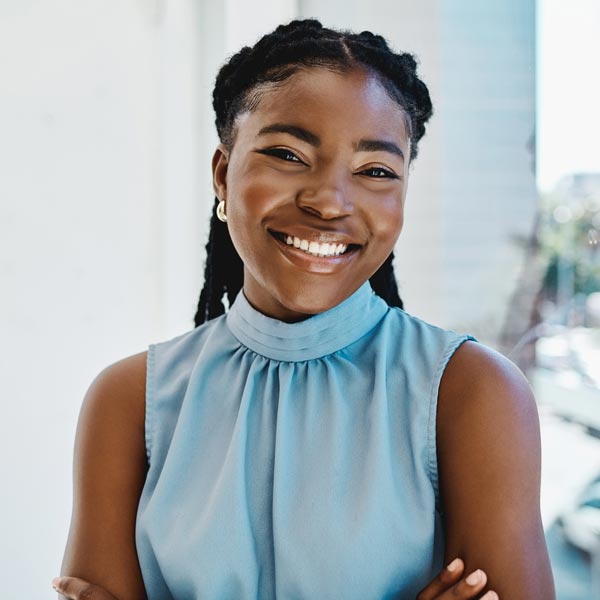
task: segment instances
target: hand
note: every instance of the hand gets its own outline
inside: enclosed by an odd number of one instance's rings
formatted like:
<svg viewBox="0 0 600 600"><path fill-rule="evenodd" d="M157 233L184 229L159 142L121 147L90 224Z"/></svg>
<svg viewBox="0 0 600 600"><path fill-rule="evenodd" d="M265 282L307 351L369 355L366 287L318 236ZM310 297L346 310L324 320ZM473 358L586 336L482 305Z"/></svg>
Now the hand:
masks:
<svg viewBox="0 0 600 600"><path fill-rule="evenodd" d="M464 564L462 560L458 558L454 560L437 575L434 580L423 589L419 593L416 600L444 600L459 599L464 600L478 598L481 600L499 600L499 596L493 591L489 591L480 597L478 595L485 586L487 579L486 573L479 569L463 578Z"/></svg>
<svg viewBox="0 0 600 600"><path fill-rule="evenodd" d="M117 600L115 597L99 586L90 583L81 578L73 577L63 576L59 578L55 578L52 582L52 586L58 593L71 600Z"/></svg>

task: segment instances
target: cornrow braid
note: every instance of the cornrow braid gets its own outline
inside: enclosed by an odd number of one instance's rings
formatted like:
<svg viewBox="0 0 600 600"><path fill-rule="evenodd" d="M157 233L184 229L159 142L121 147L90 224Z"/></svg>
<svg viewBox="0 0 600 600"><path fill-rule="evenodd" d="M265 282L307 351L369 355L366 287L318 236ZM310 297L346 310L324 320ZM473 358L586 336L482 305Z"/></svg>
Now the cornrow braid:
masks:
<svg viewBox="0 0 600 600"><path fill-rule="evenodd" d="M266 86L283 82L303 67L324 67L340 72L347 72L357 68L362 68L377 76L389 95L401 107L409 133L411 161L418 155L418 143L425 133L425 127L433 111L428 89L417 75L417 65L414 55L407 53L395 53L384 38L369 31L355 32L325 28L317 19L298 19L279 26L272 32L265 35L252 47L245 46L228 60L218 72L213 93L213 104L216 128L221 142L231 151L235 136L235 120L240 113L254 110ZM232 243L226 224L217 219L215 202L210 223L209 239L206 248L205 280L194 321L196 326L225 312L224 295L232 303L243 284L243 264ZM370 279L373 290L390 305L403 308L393 271L393 252Z"/></svg>
<svg viewBox="0 0 600 600"><path fill-rule="evenodd" d="M404 110L408 122L411 141L411 159L417 158L419 141L424 136L426 123L432 115L433 110L427 86L418 78L416 71L417 65L414 55L407 53L395 54L384 38L369 31L364 31L358 34L346 30L338 31L323 27L317 19L293 20L288 24L279 26L271 33L265 35L252 47L245 46L225 64L218 73L213 94L213 106L216 117L215 123L220 140L229 147L232 142L233 124L236 116L243 111L252 110L259 98L256 88L267 83L277 83L293 75L300 67L321 66L344 71L362 67L378 75L385 88Z"/></svg>

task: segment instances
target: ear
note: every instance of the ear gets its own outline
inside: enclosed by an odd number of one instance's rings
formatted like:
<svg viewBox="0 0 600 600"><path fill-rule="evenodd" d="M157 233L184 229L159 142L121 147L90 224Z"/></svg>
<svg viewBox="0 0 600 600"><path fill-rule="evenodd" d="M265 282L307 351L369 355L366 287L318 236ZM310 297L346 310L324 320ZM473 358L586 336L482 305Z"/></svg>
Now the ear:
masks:
<svg viewBox="0 0 600 600"><path fill-rule="evenodd" d="M226 177L229 159L229 153L223 143L220 143L217 147L213 155L212 162L213 186L214 192L218 199L226 201L227 193L227 181Z"/></svg>

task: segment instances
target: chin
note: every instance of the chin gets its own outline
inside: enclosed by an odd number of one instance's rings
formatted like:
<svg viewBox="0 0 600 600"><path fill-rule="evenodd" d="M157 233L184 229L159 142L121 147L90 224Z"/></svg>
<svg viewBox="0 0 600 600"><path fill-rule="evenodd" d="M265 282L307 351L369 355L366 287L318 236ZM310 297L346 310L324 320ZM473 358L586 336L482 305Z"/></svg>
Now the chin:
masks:
<svg viewBox="0 0 600 600"><path fill-rule="evenodd" d="M324 287L312 285L296 289L290 292L289 290L281 291L278 300L283 308L291 313L308 316L318 314L326 311L338 305L351 295L354 290L350 290L346 292L337 285L332 289L327 289Z"/></svg>

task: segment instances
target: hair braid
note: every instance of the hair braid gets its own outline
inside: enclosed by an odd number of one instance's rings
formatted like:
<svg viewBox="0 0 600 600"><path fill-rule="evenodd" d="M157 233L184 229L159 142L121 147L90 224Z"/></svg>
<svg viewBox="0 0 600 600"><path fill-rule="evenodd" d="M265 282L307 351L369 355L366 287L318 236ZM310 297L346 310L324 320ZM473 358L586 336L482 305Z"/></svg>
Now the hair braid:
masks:
<svg viewBox="0 0 600 600"><path fill-rule="evenodd" d="M367 31L356 33L346 30L335 30L324 27L317 19L296 19L261 37L252 47L246 46L229 58L217 74L213 95L216 128L221 142L231 150L235 134L235 120L239 113L255 109L265 85L275 85L287 79L303 67L325 67L341 72L362 68L377 76L388 93L403 110L410 139L411 161L418 155L418 143L425 133L426 124L432 114L432 106L427 86L417 77L417 63L412 53L394 53L383 36ZM243 264L233 245L226 225L219 221L214 210L211 218L205 270L205 282L200 297L195 320L196 326L224 312L223 297L226 293L231 305L243 284ZM393 252L370 279L374 291L393 306L403 307L393 270Z"/></svg>
<svg viewBox="0 0 600 600"><path fill-rule="evenodd" d="M206 245L205 283L200 296L194 322L196 326L225 313L225 308L222 298L226 295L230 306L233 302L243 284L243 263L233 245L226 225L217 218L216 209L219 199L215 199L210 225L209 239Z"/></svg>
<svg viewBox="0 0 600 600"><path fill-rule="evenodd" d="M377 271L373 275L369 280L373 291L387 302L389 306L394 306L404 309L403 302L400 297L396 280L393 268L394 253L392 252Z"/></svg>

